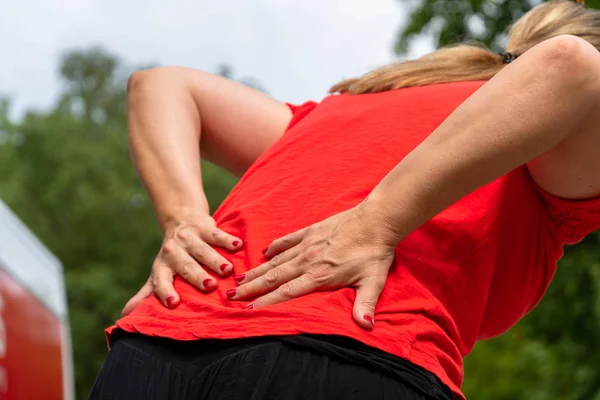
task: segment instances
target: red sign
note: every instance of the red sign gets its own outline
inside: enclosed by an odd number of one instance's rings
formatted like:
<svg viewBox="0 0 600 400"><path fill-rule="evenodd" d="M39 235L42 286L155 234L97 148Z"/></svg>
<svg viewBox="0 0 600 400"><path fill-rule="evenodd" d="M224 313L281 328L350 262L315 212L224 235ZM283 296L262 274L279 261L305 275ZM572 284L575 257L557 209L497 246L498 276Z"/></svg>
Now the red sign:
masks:
<svg viewBox="0 0 600 400"><path fill-rule="evenodd" d="M34 400L38 399L57 400L63 400L63 354L61 334L62 324L61 320L36 298L15 281L4 270L0 269L0 296L2 304L0 326L0 398L8 400Z"/></svg>
<svg viewBox="0 0 600 400"><path fill-rule="evenodd" d="M62 268L60 262L11 211L4 203L0 200L0 400L72 400L74 391L71 349L66 299Z"/></svg>

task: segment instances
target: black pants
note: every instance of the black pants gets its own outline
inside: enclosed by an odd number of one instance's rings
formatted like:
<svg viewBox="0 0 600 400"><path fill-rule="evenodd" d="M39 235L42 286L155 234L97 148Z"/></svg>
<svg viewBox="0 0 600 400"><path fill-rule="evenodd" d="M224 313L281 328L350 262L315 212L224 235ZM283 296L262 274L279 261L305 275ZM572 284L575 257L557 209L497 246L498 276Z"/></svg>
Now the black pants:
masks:
<svg viewBox="0 0 600 400"><path fill-rule="evenodd" d="M431 380L432 386L419 391L398 379L370 368L306 349L272 338L261 338L230 340L202 340L191 342L183 342L137 335L125 335L115 341L90 395L90 399L138 400L178 400L182 399L257 400L275 399L290 400L355 399L368 400L382 399L423 400L448 398L447 389L441 389Z"/></svg>

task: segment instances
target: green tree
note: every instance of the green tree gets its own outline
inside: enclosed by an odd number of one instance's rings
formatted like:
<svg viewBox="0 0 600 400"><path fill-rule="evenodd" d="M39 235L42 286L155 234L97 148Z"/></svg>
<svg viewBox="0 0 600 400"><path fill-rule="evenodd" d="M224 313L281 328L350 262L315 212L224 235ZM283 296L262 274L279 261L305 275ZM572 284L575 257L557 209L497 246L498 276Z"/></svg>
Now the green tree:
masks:
<svg viewBox="0 0 600 400"><path fill-rule="evenodd" d="M60 68L64 89L51 111L29 111L22 121L15 122L8 119L8 101L0 102L0 185L2 198L53 252L63 262L66 280L74 354L77 398L86 398L106 355L106 344L102 331L118 318L120 310L130 296L139 289L149 274L153 258L160 246L161 235L154 221L150 203L130 163L126 133L126 81L129 71L118 58L99 48L70 52L63 57ZM212 209L218 206L235 183L235 179L212 165L203 165L205 189Z"/></svg>
<svg viewBox="0 0 600 400"><path fill-rule="evenodd" d="M461 41L475 41L483 43L496 51L502 50L506 45L506 28L533 6L540 4L542 0L399 0L408 9L408 23L400 30L395 49L398 54L406 53L414 39L422 35L432 35L436 48ZM586 0L586 7L600 8L600 0Z"/></svg>

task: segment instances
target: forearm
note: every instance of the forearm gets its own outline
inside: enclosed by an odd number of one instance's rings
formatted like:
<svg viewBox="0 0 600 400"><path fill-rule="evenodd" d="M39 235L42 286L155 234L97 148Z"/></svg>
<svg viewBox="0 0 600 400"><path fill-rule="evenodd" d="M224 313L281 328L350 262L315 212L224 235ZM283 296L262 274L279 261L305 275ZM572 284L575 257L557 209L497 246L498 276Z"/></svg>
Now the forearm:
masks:
<svg viewBox="0 0 600 400"><path fill-rule="evenodd" d="M202 186L200 166L200 147L201 129L199 112L183 78L170 74L153 73L152 76L140 76L144 72L133 75L129 83L128 108L130 147L134 164L151 199L160 226L164 230L167 224L188 213L208 212L208 205Z"/></svg>
<svg viewBox="0 0 600 400"><path fill-rule="evenodd" d="M487 83L464 103L421 144L395 167L374 190L364 203L364 208L388 227L395 243L460 198L551 149L577 131L598 104L598 69L587 59L587 64L577 61L571 52L582 58L580 50L571 48L569 43L557 43L565 48L547 49L543 44L533 49ZM539 63L545 60L547 65Z"/></svg>
<svg viewBox="0 0 600 400"><path fill-rule="evenodd" d="M129 134L133 161L150 196L160 225L164 230L166 225L190 214L209 213L208 204L203 190L200 166L200 156L240 177L258 157L282 135L291 118L291 112L286 105L242 84L203 71L178 67L162 67L132 75L129 83L128 98Z"/></svg>

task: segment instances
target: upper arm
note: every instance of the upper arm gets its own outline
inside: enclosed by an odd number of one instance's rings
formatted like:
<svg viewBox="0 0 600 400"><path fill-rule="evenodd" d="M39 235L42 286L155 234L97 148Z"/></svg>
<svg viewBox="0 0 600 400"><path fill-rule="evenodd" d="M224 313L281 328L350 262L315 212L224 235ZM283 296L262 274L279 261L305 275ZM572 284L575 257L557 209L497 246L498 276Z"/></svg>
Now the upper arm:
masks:
<svg viewBox="0 0 600 400"><path fill-rule="evenodd" d="M583 122L573 127L573 132L563 142L531 161L527 165L531 175L537 184L543 189L553 195L567 199L579 199L593 197L600 194L600 90L598 90L598 100L591 104ZM586 68L594 68L596 74L600 75L600 54L591 44L579 39L581 52L578 62L586 64ZM566 97L565 102L570 101Z"/></svg>
<svg viewBox="0 0 600 400"><path fill-rule="evenodd" d="M181 68L180 72L185 74L187 84L198 108L201 128L201 157L222 167L237 176L241 176L256 159L269 147L281 137L290 121L292 114L287 105L245 85L203 71Z"/></svg>

